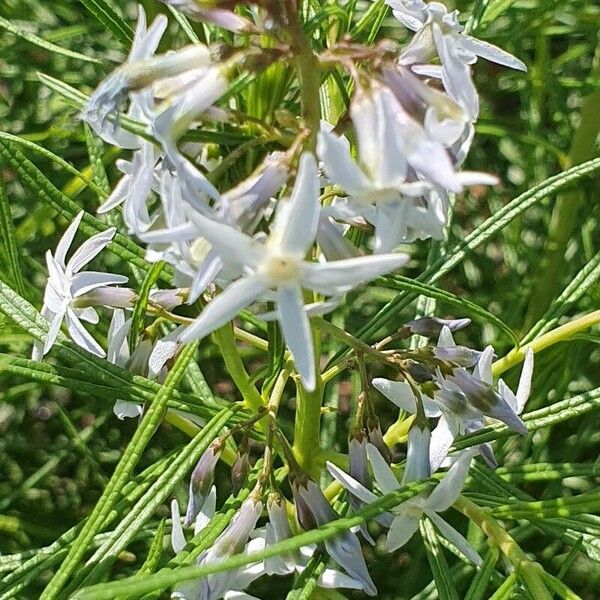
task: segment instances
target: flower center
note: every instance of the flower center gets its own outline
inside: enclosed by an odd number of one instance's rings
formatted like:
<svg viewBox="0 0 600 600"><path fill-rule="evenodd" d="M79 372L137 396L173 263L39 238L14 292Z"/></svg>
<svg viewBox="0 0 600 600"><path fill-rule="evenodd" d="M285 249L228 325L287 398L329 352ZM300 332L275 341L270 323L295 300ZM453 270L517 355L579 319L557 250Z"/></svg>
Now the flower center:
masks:
<svg viewBox="0 0 600 600"><path fill-rule="evenodd" d="M269 256L260 266L260 272L264 275L274 284L283 284L295 281L299 278L301 269L301 261L292 256L278 255Z"/></svg>

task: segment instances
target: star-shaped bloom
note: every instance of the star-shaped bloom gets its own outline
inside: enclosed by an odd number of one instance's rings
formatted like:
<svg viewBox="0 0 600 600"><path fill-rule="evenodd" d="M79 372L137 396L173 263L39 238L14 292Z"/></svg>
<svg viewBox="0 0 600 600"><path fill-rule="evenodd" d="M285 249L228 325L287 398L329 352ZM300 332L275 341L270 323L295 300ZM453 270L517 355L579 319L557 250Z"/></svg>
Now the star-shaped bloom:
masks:
<svg viewBox="0 0 600 600"><path fill-rule="evenodd" d="M468 558L476 565L481 564L481 558L462 535L442 518L438 513L447 510L457 499L466 479L473 453L467 450L455 462L431 494L420 494L397 506L390 511L393 517L386 539L386 548L390 553L407 543L418 529L420 519L424 516L428 517L441 534L452 543ZM427 477L429 473L428 457L429 431L414 425L409 432L408 451L402 485ZM378 450L373 445L367 444L367 452L376 482L383 495L395 491L401 487L392 470ZM327 467L331 475L351 493L365 503L372 503L378 499L378 495L368 489L352 477L328 461Z"/></svg>
<svg viewBox="0 0 600 600"><path fill-rule="evenodd" d="M81 269L97 256L111 241L115 233L115 228L110 228L93 236L87 240L76 250L67 262L66 257L83 216L83 210L75 217L58 244L54 256L49 249L46 254L46 261L49 275L45 290L44 303L41 312L42 316L51 323L45 342L34 343L33 356L34 360L38 360L49 351L56 341L61 325L64 319L71 339L78 345L101 358L105 356L104 350L87 331L82 324L82 320L93 324L98 323L99 318L95 308L86 305L84 295L101 287L127 283L128 277L121 275L92 271L81 272Z"/></svg>
<svg viewBox="0 0 600 600"><path fill-rule="evenodd" d="M344 208L355 215L359 215L375 226L375 248L377 252L388 252L401 243L429 237L440 238L447 218L448 204L446 190L457 192L462 190L463 184L496 184L496 178L483 173L457 172L443 143L429 134L423 126L406 111L390 88L375 82L370 89L358 88L351 106L351 115L358 142L358 162L353 159L348 139L324 128L319 132L318 153L328 178L343 188L348 195ZM338 217L343 220L345 215L338 209Z"/></svg>
<svg viewBox="0 0 600 600"><path fill-rule="evenodd" d="M221 257L202 236L192 220L186 217L196 209L183 203L181 191L170 173L164 172L161 190L165 228L154 229L141 236L143 240L150 243L146 256L150 261L165 260L175 267L175 284L189 287L188 303L193 304L212 282L216 281L221 285L239 277L242 273L236 265L229 270ZM251 176L223 194L211 218L236 227L248 234L253 234L267 204L287 180L289 156L279 151L268 155Z"/></svg>
<svg viewBox="0 0 600 600"><path fill-rule="evenodd" d="M451 374L442 376L440 372L435 379L436 385L432 396L421 395L427 418L440 418L432 434L430 453L431 470L436 471L445 460L455 438L459 435L471 433L485 426L485 416L499 420L515 431L522 434L527 433L527 428L519 416L529 395L533 368L533 352L530 348L527 352L516 396L501 379L498 383L497 392L494 388L491 365L494 355L491 345L480 353L461 346L456 346L448 326L444 325L434 353L438 358L459 366L453 368ZM377 378L372 381L374 387L399 407L412 414L416 413L415 396L410 386L405 382ZM483 457L489 464L494 464L493 450L486 444L479 447ZM472 374L464 367L474 367Z"/></svg>
<svg viewBox="0 0 600 600"><path fill-rule="evenodd" d="M391 254L317 263L304 259L314 242L319 216L319 184L315 159L310 153L304 153L301 158L299 170L290 200L279 203L271 233L264 244L247 235L228 226L197 215L192 218L198 230L225 262L240 265L244 272L243 276L235 281L209 303L198 318L180 335L183 342L201 338L233 319L240 310L267 295L277 303L277 314L287 344L293 355L297 370L307 390L313 390L316 384L316 373L312 338L302 290L306 288L328 296L338 296L360 284L398 268L407 262L408 256L401 254Z"/></svg>
<svg viewBox="0 0 600 600"><path fill-rule="evenodd" d="M471 77L471 65L480 57L505 66L523 71L527 69L524 63L507 52L493 45L463 33L463 29L458 20L458 11L448 12L447 7L437 1L428 3L421 0L385 0L392 9L394 16L408 28L417 33L400 59L403 64L430 63L433 58L438 57L441 64L440 75L448 94L463 107L472 119L476 119L479 109L479 99ZM434 67L428 69L428 74L432 75L438 70Z"/></svg>

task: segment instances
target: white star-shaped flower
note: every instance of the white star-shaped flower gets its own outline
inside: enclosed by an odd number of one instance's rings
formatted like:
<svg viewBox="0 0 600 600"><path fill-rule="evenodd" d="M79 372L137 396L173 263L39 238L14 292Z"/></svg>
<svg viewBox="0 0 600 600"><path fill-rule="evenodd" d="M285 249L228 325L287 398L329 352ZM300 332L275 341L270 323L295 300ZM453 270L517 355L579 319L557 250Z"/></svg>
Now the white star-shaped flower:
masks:
<svg viewBox="0 0 600 600"><path fill-rule="evenodd" d="M452 466L431 494L420 494L399 505L391 510L393 517L386 540L386 548L390 553L407 543L418 529L421 517L427 516L443 536L453 544L476 565L482 564L481 558L462 535L437 514L448 509L457 499L466 479L473 454L470 450L463 453ZM429 473L428 457L429 453L429 430L413 426L409 433L408 450L405 470L401 485L427 477ZM398 490L401 486L393 472L383 457L373 445L367 444L367 451L377 484L383 495ZM328 461L327 467L331 475L351 493L367 504L377 500L378 496L352 477Z"/></svg>
<svg viewBox="0 0 600 600"><path fill-rule="evenodd" d="M302 290L306 288L328 296L337 296L365 282L398 268L407 262L408 258L405 254L391 254L356 258L320 263L311 262L305 258L314 241L319 217L319 183L315 159L310 153L301 156L299 171L290 200L279 203L271 233L266 242L262 243L243 233L223 224L215 222L201 215L191 216L198 230L225 262L240 265L245 273L209 303L195 322L186 329L181 336L183 343L202 338L234 318L241 309L264 297L272 298L277 304L277 314L287 344L293 355L296 367L307 390L313 390L316 384L315 363L312 338Z"/></svg>
<svg viewBox="0 0 600 600"><path fill-rule="evenodd" d="M426 65L423 74L441 77L445 87L450 96L464 108L472 119L476 119L479 111L479 99L471 77L471 65L480 57L511 68L523 71L527 70L524 63L507 52L493 45L463 33L463 28L458 21L458 11L448 12L447 7L438 2L427 3L422 0L385 0L392 9L394 16L403 24L416 33L407 50L402 54L401 63L408 65L417 65L421 63L428 63L437 55L441 66Z"/></svg>
<svg viewBox="0 0 600 600"><path fill-rule="evenodd" d="M115 233L115 228L110 228L91 237L80 246L66 262L66 256L84 214L82 210L75 218L66 231L58 244L54 255L48 250L46 260L49 275L45 291L44 302L41 313L51 324L45 341L34 344L33 359L38 360L49 351L55 342L64 319L66 323L69 334L75 343L97 356L104 357L106 353L86 330L81 322L98 323L99 318L95 309L91 306L81 307L82 296L101 287L127 283L127 276L91 271L80 272L82 268L100 253L111 241Z"/></svg>

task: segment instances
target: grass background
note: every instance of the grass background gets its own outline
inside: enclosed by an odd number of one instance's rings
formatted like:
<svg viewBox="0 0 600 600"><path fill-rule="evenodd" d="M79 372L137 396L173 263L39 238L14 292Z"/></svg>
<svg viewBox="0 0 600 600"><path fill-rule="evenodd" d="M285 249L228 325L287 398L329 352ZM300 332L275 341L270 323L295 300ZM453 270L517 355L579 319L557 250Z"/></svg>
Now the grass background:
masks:
<svg viewBox="0 0 600 600"><path fill-rule="evenodd" d="M587 0L493 0L489 2L457 2L465 17L483 13L475 34L519 56L530 68L526 75L479 60L474 71L483 106L467 168L497 173L503 183L495 189L476 188L458 198L447 246L451 247L523 191L572 165L598 156L597 136L600 129L600 5ZM112 400L36 382L3 370L0 358L0 554L11 555L46 546L89 513L133 433L135 422L119 422L112 414ZM86 134L74 108L40 81L38 73L48 74L88 94L126 55L127 45L85 8L92 3L69 0L42 4L34 0L0 0L0 16L16 25L22 34L11 33L0 23L0 130L40 145L92 178ZM596 175L538 203L473 252L437 285L473 302L502 319L521 338L582 269L597 260L600 249L599 181ZM5 159L0 166L18 250L18 275L12 274L7 247L0 252L1 281L22 289L23 297L40 308L45 277L43 255L54 246L67 225ZM537 355L533 390L528 411L600 386L599 332L592 330ZM599 456L600 424L597 411L519 439L511 438L496 445L501 465L514 466L542 463L588 463L591 474ZM378 548L365 550L382 599L412 598L432 580L423 545L417 538L389 558ZM344 451L348 420L357 385L353 374L346 374L343 380L327 387L327 403L337 410L324 419L323 444ZM96 193L48 157L21 147L27 156L58 189L93 214L99 202ZM519 543L555 575L573 546L543 532L527 521L517 528ZM381 286L353 293L337 318L354 334L396 293ZM519 488L536 499L565 498L596 489L598 479L588 474L544 482L519 481ZM600 596L600 565L576 548L573 565L561 576L584 599ZM112 577L135 572L142 565L159 518L169 515L165 504L114 565ZM214 347L207 344L200 349L200 366L216 394L233 399L235 392ZM500 357L512 348L512 341L493 324L479 320L459 336L461 342L477 347L493 342ZM28 357L32 338L0 315L0 353ZM149 465L187 440L183 434L168 425L161 427L143 457L141 466ZM239 93L239 107L272 123L273 113L257 100L261 93L258 84ZM260 156L260 149L235 162L219 183L223 190L249 173ZM568 317L600 307L600 288L596 282L566 313ZM23 38L25 30L59 46L99 60L96 64L56 53ZM417 243L408 248L413 259L405 275L416 277L426 265L429 244ZM160 50L185 45L185 35L172 17ZM116 150L97 147L111 186L117 181ZM256 585L256 594L284 597L290 583L279 579ZM50 572L42 572L17 598L37 598ZM388 16L377 35L403 40L407 36ZM388 332L414 316L415 304L394 314L386 328ZM106 252L100 266L134 275L128 265ZM135 23L135 2L121 2L117 9L131 28ZM383 423L391 423L396 416L390 404L377 403ZM244 356L251 368L258 368L265 358L248 350ZM149 15L167 11L158 1L142 1ZM459 316L454 308L440 303L436 312L442 316ZM281 106L295 110L294 93L283 94ZM293 417L293 400L290 392L281 414ZM464 580L456 577L461 595L473 574L466 571ZM238 144L215 146L214 152L232 153ZM218 472L222 490L227 490L226 469ZM186 482L182 481L175 493L184 500ZM96 333L105 336L107 317ZM514 385L517 374L511 371L506 378ZM469 490L474 494L485 492L476 484ZM457 518L455 524L465 530L464 522ZM367 8L359 3L358 16ZM417 598L434 598L423 592Z"/></svg>

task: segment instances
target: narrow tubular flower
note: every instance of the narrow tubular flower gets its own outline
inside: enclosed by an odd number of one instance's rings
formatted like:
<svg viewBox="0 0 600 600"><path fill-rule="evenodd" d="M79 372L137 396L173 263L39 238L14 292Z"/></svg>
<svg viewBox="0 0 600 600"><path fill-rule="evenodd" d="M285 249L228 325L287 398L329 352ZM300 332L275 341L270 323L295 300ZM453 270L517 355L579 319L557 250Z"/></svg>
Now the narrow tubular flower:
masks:
<svg viewBox="0 0 600 600"><path fill-rule="evenodd" d="M207 449L200 458L191 475L189 487L189 495L188 504L186 512L185 525L188 526L192 524L205 502L208 495L212 488L214 480L214 471L224 446L224 441L218 437Z"/></svg>
<svg viewBox="0 0 600 600"><path fill-rule="evenodd" d="M297 178L290 200L279 203L271 233L266 243L262 243L228 226L212 221L201 215L192 216L192 220L200 233L227 262L240 265L245 275L235 281L208 304L200 317L180 335L183 342L204 337L236 316L241 309L274 292L279 321L286 341L293 355L296 367L307 390L313 390L316 384L316 377L312 338L303 298L302 287L330 296L338 296L358 285L398 268L407 262L408 256L400 254L360 257L321 263L308 262L305 257L314 241L319 217L319 189L315 159L310 153L303 153Z"/></svg>
<svg viewBox="0 0 600 600"><path fill-rule="evenodd" d="M279 492L272 492L267 502L267 511L270 519L258 536L251 540L248 546L248 551L257 552L271 545L285 541L292 536L284 499ZM297 552L288 553L267 558L264 562L265 574L270 575L286 575L294 573L302 573L315 553L318 547L314 544L300 548ZM341 588L362 590L363 586L362 582L353 578L337 569L326 567L317 580L317 586L334 589Z"/></svg>
<svg viewBox="0 0 600 600"><path fill-rule="evenodd" d="M98 324L99 318L95 308L88 306L81 308L79 303L85 304L85 295L98 288L126 283L129 279L123 275L81 270L91 261L110 243L115 233L115 228L110 228L91 237L80 246L67 262L66 256L72 244L74 237L83 217L83 210L75 217L58 244L54 255L50 250L46 254L46 262L49 275L45 290L44 301L41 314L51 324L45 342L35 342L32 359L38 360L49 351L56 341L61 325L64 319L71 338L75 343L91 353L101 357L105 357L105 352L102 348L83 326L82 321Z"/></svg>
<svg viewBox="0 0 600 600"><path fill-rule="evenodd" d="M309 530L323 525L339 517L325 497L322 491L316 483L306 476L297 476L292 479L292 489L299 523L304 529ZM339 564L353 579L360 581L366 594L374 596L378 593L368 571L358 538L352 531L345 531L332 539L325 541L326 550L333 560Z"/></svg>
<svg viewBox="0 0 600 600"><path fill-rule="evenodd" d="M243 551L248 541L249 536L256 526L263 509L262 503L252 493L244 502L227 527L210 548L200 555L197 564L211 564ZM209 575L197 582L196 593L193 597L184 597L188 600L217 600L226 596L227 592L234 591L241 591L249 585L252 580L263 573L263 567L260 563L256 571L252 571L252 566L240 569Z"/></svg>

